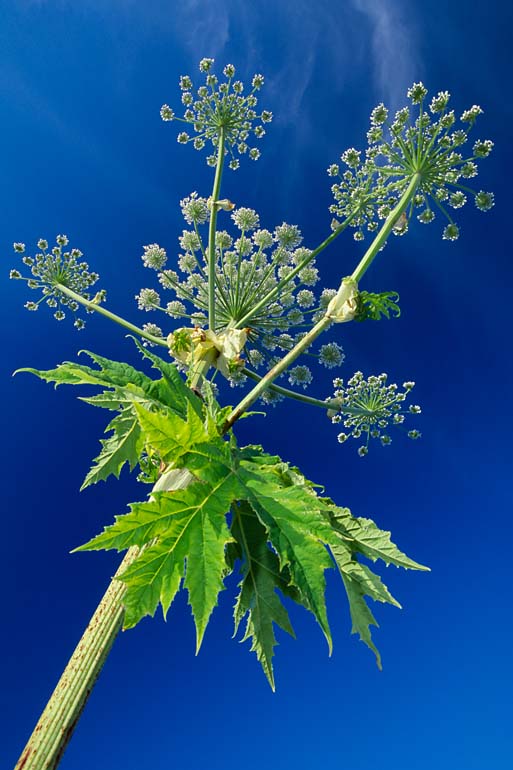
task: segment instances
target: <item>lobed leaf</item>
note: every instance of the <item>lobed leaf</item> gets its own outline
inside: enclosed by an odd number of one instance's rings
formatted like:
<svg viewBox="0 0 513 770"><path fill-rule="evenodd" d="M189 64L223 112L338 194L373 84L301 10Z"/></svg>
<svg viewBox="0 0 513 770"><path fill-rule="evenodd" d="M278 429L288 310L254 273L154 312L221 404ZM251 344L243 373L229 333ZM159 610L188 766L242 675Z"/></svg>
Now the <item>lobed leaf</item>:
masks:
<svg viewBox="0 0 513 770"><path fill-rule="evenodd" d="M128 586L123 600L125 611L122 628L127 629L133 627L146 615L154 616L157 606L161 603L163 615L165 620L169 608L180 587L184 569L184 557L179 546L172 542L164 541L155 544L144 550L128 568L117 578Z"/></svg>
<svg viewBox="0 0 513 770"><path fill-rule="evenodd" d="M330 499L318 496L313 483L278 457L266 454L259 445L238 449L233 435L227 440L220 436L210 406L204 418L197 413L192 402L186 401L186 419L159 403L159 411L151 411L156 405L136 388L125 386L117 395L127 399L127 415L134 415L148 454L155 452L179 474L182 468L192 474L184 488L153 492L148 502L132 504L130 511L78 550L141 548L140 554L119 578L127 585L125 628L135 625L144 615L153 615L160 602L165 616L183 580L196 626L198 650L225 579L240 559L242 578L234 611L235 629L246 619L243 640L248 640L274 690L273 658L276 645L275 624L293 636L293 630L280 594L293 600L313 612L331 648L331 634L327 618L325 569L337 565L349 600L353 629L374 653L379 667L382 661L371 637L370 627L377 624L364 598L400 606L380 579L357 555L412 569L427 569L405 555L390 541L390 533L380 530L371 520L354 517L348 509L336 507ZM122 454L104 458L106 468L117 459L122 459ZM229 510L232 514L231 532L226 521Z"/></svg>
<svg viewBox="0 0 513 770"><path fill-rule="evenodd" d="M276 588L285 589L287 584L280 569L278 557L269 547L266 530L248 504L241 504L233 507L233 522L231 531L239 547L243 562L243 579L239 585L240 590L234 610L235 630L236 634L241 621L247 614L247 622L242 642L248 639L252 640L251 651L255 652L273 690L275 686L272 660L277 642L274 633L274 622L292 636L295 637L287 612L276 592Z"/></svg>
<svg viewBox="0 0 513 770"><path fill-rule="evenodd" d="M150 359L163 375L161 379L154 380L128 364L111 360L88 351L81 351L87 355L98 365L99 369L72 362L65 362L53 369L44 371L31 368L23 368L14 373L29 372L48 382L53 382L57 386L62 384L75 385L91 385L112 388L115 395L124 396L132 390L136 393L143 394L149 399L167 407L183 418L187 418L187 404L191 405L197 414L201 416L201 401L186 385L174 365L165 362L145 350L142 346L138 345L139 349ZM108 399L108 391L104 391L100 396L83 399L95 405L114 409L115 399Z"/></svg>
<svg viewBox="0 0 513 770"><path fill-rule="evenodd" d="M324 545L338 540L328 520L321 511L322 505L317 497L307 488L300 486L282 487L279 474L257 472L253 463L241 461L241 471L245 487L245 497L267 530L269 538L279 557L281 568L288 566L292 582L302 595L304 604L312 611L325 635L331 654L332 642L327 616L325 596L326 583L324 571L334 565Z"/></svg>
<svg viewBox="0 0 513 770"><path fill-rule="evenodd" d="M364 598L368 596L374 600L391 604L400 608L401 606L394 598L378 576L365 565L358 561L348 546L341 542L337 545L331 545L330 549L338 568L344 584L348 598L352 623L352 633L358 633L361 639L375 654L378 667L381 671L382 666L380 654L372 640L370 629L370 625L378 625Z"/></svg>
<svg viewBox="0 0 513 770"><path fill-rule="evenodd" d="M138 404L134 404L134 406L139 424L145 436L146 442L157 452L164 462L175 462L195 444L209 440L209 434L201 418L196 412L190 403L187 403L187 420L173 413L151 412Z"/></svg>
<svg viewBox="0 0 513 770"><path fill-rule="evenodd" d="M194 409L197 415L202 416L202 408L201 399L197 396L191 390L185 383L175 365L165 361L145 348L136 338L132 338L143 357L151 361L153 368L157 369L162 375L162 382L165 383L166 389L162 389L163 396L160 400L174 410L176 413L185 418L187 414L187 405L190 404Z"/></svg>
<svg viewBox="0 0 513 770"><path fill-rule="evenodd" d="M125 409L111 421L105 431L113 431L113 435L105 440L100 440L102 449L85 479L81 487L81 491L88 486L106 478L112 474L118 478L124 464L128 463L131 471L136 466L144 446L144 440L138 422L133 416L131 409Z"/></svg>
<svg viewBox="0 0 513 770"><path fill-rule="evenodd" d="M181 578L184 574L183 564L187 564L184 584L187 589L197 631L197 650L200 646L207 624L220 592L226 572L225 547L232 539L226 523L226 515L232 502L238 495L240 488L238 480L229 467L211 464L209 482L197 481L180 490L154 493L150 502L132 505L130 513L116 518L116 522L86 544L75 550L91 550L115 548L119 550L151 543L119 578L127 584L127 605L131 609L125 623L133 625L146 614L153 614L162 594L163 610L167 611L170 593L168 585L176 586L177 562L182 565Z"/></svg>
<svg viewBox="0 0 513 770"><path fill-rule="evenodd" d="M352 516L349 509L330 506L329 510L333 525L338 532L349 541L353 543L353 548L373 561L381 558L387 565L391 564L408 569L430 571L428 567L422 565L411 559L398 549L396 545L391 541L391 532L380 529L371 519Z"/></svg>

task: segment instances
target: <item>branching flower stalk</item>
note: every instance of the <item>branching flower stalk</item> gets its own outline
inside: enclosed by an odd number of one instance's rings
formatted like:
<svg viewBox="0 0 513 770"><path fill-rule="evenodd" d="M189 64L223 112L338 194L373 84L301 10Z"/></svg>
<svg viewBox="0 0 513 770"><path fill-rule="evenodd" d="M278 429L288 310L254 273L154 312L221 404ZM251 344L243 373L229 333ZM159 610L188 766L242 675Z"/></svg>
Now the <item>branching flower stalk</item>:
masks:
<svg viewBox="0 0 513 770"><path fill-rule="evenodd" d="M345 219L343 223L337 225L334 231L313 250L309 253L272 289L253 306L251 312L249 312L234 324L234 328L243 328L246 324L251 323L252 316L256 315L259 311L266 307L270 302L277 298L296 276L305 268L312 264L318 255L322 253L351 223L358 213L356 211Z"/></svg>
<svg viewBox="0 0 513 770"><path fill-rule="evenodd" d="M303 353L309 348L318 337L330 327L334 319L328 310L307 334L283 357L237 405L227 419L224 427L227 431L276 379ZM416 192L420 179L419 174L414 174L412 179L371 245L349 279L352 285L356 286L370 266L378 253L385 243L396 222L408 206ZM347 293L346 285L343 281L339 290L343 303L355 298ZM354 317L354 313L351 315L343 320L350 320Z"/></svg>
<svg viewBox="0 0 513 770"><path fill-rule="evenodd" d="M417 192L421 179L421 173L415 172L400 199L387 218L385 223L382 227L379 232L353 272L351 278L357 283L359 283L379 252L385 245L389 236L410 204Z"/></svg>
<svg viewBox="0 0 513 770"><path fill-rule="evenodd" d="M128 330L136 334L147 341L151 344L161 346L168 348L168 344L162 337L158 337L149 333L145 330L133 324L122 317L108 310L100 304L98 300L90 300L77 293L63 284L55 283L55 289L62 294L68 297L77 304L83 305L88 312L96 312Z"/></svg>
<svg viewBox="0 0 513 770"><path fill-rule="evenodd" d="M225 145L225 128L221 126L219 132L219 142L215 176L210 205L211 206L209 230L208 257L208 286L209 290L208 309L208 316L209 328L215 332L216 327L216 318L215 295L216 282L215 263L215 251L216 229L217 215L219 204L219 198L224 161Z"/></svg>
<svg viewBox="0 0 513 770"><path fill-rule="evenodd" d="M392 234L404 235L417 207L421 224L434 220L433 207L448 219L442 238L455 241L460 232L447 208L459 209L473 193L477 209L488 211L494 204L493 194L460 183L477 175L477 161L489 155L493 145L488 139L474 142L472 155L464 158L459 151L482 109L475 105L461 115L462 128L453 130L455 115L448 110L449 94L440 92L425 109L426 88L418 82L407 92L417 117L404 107L390 123L384 104L373 109L364 160L355 148L346 150L328 172L334 178L331 233L314 251L303 247L299 227L285 223L270 231L261 228L259 214L220 198L224 164L236 171L243 155L257 161L260 150L247 144L251 136L261 140L273 113L254 111L264 77L255 74L247 96L231 65L225 65L221 84L213 71L213 59L203 59L199 66L207 81L194 92L190 76L180 77L184 115L179 118L167 104L161 108L162 120L186 123L177 140L201 150L210 143L215 151L206 160L215 170L212 193L208 200L193 193L181 201L182 213L191 230L182 232L179 262L182 277L166 267L167 252L156 243L144 247L143 262L177 298L162 307L157 290L144 288L137 297L140 310L162 312L166 318L186 319L187 325L165 332L153 322L139 327L103 307L106 292L88 293L98 278L61 234L52 250L42 238L35 258L26 254L24 244L13 245L32 275L28 278L14 268L10 277L24 281L42 297L25 305L34 312L45 301L58 321L80 309L101 314L144 340L135 344L159 374L156 380L130 366L88 352L96 368L67 361L51 371L26 370L51 383L100 386L102 392L82 400L117 413L105 430L110 432L82 487L121 473L123 465L140 468L139 480L152 485L151 495L77 550L128 550L123 562L68 665L17 765L17 770L51 770L56 767L120 627L130 628L161 606L164 617L183 581L195 619L198 649L225 578L239 564L242 577L234 614L235 630L244 618L246 634L273 689L274 625L294 634L281 595L312 611L332 650L325 603L325 569L337 566L349 600L354 630L382 663L369 631L374 619L364 597L399 606L386 587L361 559L382 560L409 569L427 569L405 556L375 524L322 497L298 469L254 445L239 448L232 427L257 400L288 397L325 410L334 424L344 424L337 441L365 438L357 453L365 457L371 437L389 445L388 425L401 426L407 415L420 415L419 405L402 406L415 383L389 384L385 374L334 379L334 395L323 400L279 386L275 381L287 372L290 384L305 388L313 378L308 366L296 363L324 333L341 323L399 316L397 292L360 292L358 285ZM374 239L350 276L343 278L338 290L326 289L317 297L313 289L320 277L314 260L349 226L358 242L370 231ZM216 401L217 374L234 386L249 378L257 383L233 408ZM320 363L330 369L341 365L346 357L338 342L327 342L317 354ZM218 217L229 215L239 233L237 238L218 228ZM147 348L164 347L176 363L162 360ZM208 242L202 240L201 226L208 224ZM407 436L417 439L421 432L412 428ZM251 369L266 366L263 377ZM83 329L83 319L76 317L75 326ZM178 370L187 372L186 386Z"/></svg>

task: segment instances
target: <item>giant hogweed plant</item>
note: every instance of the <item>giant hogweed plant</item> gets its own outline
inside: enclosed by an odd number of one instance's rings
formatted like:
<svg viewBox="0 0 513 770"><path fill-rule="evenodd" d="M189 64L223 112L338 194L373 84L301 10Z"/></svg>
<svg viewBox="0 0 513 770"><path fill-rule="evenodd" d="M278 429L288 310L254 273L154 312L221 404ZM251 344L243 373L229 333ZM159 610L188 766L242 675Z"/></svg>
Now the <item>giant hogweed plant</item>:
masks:
<svg viewBox="0 0 513 770"><path fill-rule="evenodd" d="M494 206L493 194L468 187L480 160L490 154L492 141L478 139L469 147L469 133L482 110L474 105L457 119L445 91L428 100L426 88L418 82L408 90L409 104L391 117L382 103L372 111L366 151L349 148L328 168L333 194L331 233L314 249L304 247L299 227L285 223L265 230L256 211L233 203L220 193L224 166L236 171L242 158L259 159L257 144L273 114L255 109L264 77L255 74L249 93L235 76L235 67L226 65L221 81L213 72L213 59L202 59L199 68L207 80L196 90L189 75L179 78L185 112L180 117L166 104L161 109L162 120L183 123L177 142L211 152L206 161L215 170L211 194L191 193L180 202L186 227L179 239L181 251L177 265L169 266L165 249L156 243L143 247L143 264L156 274L159 288L143 288L136 297L139 308L155 319L138 327L105 308L106 291L91 292L99 277L61 234L52 248L41 238L35 256L28 255L23 243L13 245L29 275L15 267L10 277L25 281L39 296L25 305L31 311L47 304L58 321L71 315L78 330L85 326L81 311L99 313L129 330L141 355L151 363L155 376L88 351L91 364L66 362L49 371L24 369L51 383L94 386L99 392L81 399L112 414L102 446L81 488L120 474L123 466L139 470L139 480L152 488L148 495L76 551L111 549L128 552L64 673L20 759L19 768L55 768L119 629L131 627L160 608L165 617L179 589L186 588L196 627L197 651L228 575L240 575L234 609L235 632L243 623L242 640L248 640L274 690L275 625L294 636L287 608L294 602L313 613L331 649L332 642L325 601L325 571L336 567L348 598L353 630L381 661L369 629L376 623L366 599L400 606L368 563L379 561L408 569L427 570L400 551L383 529L336 503L296 467L258 445L239 446L235 425L259 399L265 405L288 397L325 411L337 427L339 443L356 438L360 457L368 453L372 438L387 446L396 427L413 440L421 437L414 421L421 410L417 404L405 405L415 383L391 384L384 373L334 378L334 392L324 399L303 393L313 378L311 367L298 359L307 352L321 365L336 369L345 357L339 341L317 342L329 330L339 337L340 324L399 316L398 295L392 291L376 293L359 289L363 276L392 235L404 235L415 218L422 224L441 218L443 239L454 241L460 233L453 214L471 198L482 212ZM350 275L341 275L338 289L316 289L321 277L315 261L346 228L352 228L356 242L370 235L371 243ZM219 403L218 382L223 379L246 391L234 406Z"/></svg>

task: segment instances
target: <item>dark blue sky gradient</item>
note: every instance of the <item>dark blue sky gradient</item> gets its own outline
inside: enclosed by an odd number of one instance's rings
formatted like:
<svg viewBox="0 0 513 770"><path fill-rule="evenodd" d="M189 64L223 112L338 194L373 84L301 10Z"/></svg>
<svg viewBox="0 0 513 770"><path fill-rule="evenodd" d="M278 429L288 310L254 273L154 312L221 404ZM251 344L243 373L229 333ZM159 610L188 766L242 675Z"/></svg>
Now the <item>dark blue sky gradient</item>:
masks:
<svg viewBox="0 0 513 770"><path fill-rule="evenodd" d="M390 448L375 447L363 461L350 445L338 446L335 429L321 412L288 402L238 426L240 442L257 442L298 465L339 503L376 520L410 556L432 567L431 574L378 569L404 608L372 607L381 627L373 632L385 666L380 674L369 650L352 636L344 592L333 570L328 579L329 613L336 645L331 659L311 615L292 609L297 641L280 634L276 658L277 693L273 695L249 647L231 639L235 578L221 596L198 657L194 657L194 630L185 594L179 597L164 624L159 616L120 636L61 765L64 770L207 768L279 766L285 770L333 767L348 770L502 770L511 767L511 476L511 217L507 175L511 172L510 30L513 22L510 3L344 0L133 2L4 0L0 22L0 103L2 134L2 356L4 541L3 554L4 631L1 636L0 766L11 769L120 558L114 554L68 554L145 493L125 470L117 480L78 492L106 424L106 415L78 401L72 389L54 389L27 375L9 376L19 366L50 368L85 348L139 365L137 354L122 330L99 317L88 317L87 329L77 334L68 321L57 324L49 312L25 313L25 287L7 280L12 241L34 242L63 232L82 250L108 292L108 307L139 324L153 320L137 311L134 295L152 279L139 260L143 244L158 242L172 255L183 227L177 202L193 190L209 195L212 175L200 154L176 144L176 126L159 120L160 104L179 105L178 75L195 72L203 55L235 64L243 80L260 71L267 77L260 101L276 115L261 146L262 158L224 176L223 192L238 204L256 208L269 229L285 220L299 225L310 248L329 234L330 181L324 170L348 146L363 147L370 109L380 100L399 108L409 84L421 78L431 91L451 90L457 113L477 102L485 109L474 135L495 140L494 154L482 164L477 189L495 190L497 206L485 216L469 205L460 215L461 237L455 245L442 241L440 219L391 242L364 279L367 290L395 289L401 294L402 318L393 322L350 324L329 333L345 346L344 374L389 372L393 381L415 380L423 439L414 445L397 433ZM332 286L353 269L363 250L347 233L318 260L325 285ZM317 377L311 394L328 395L331 376Z"/></svg>

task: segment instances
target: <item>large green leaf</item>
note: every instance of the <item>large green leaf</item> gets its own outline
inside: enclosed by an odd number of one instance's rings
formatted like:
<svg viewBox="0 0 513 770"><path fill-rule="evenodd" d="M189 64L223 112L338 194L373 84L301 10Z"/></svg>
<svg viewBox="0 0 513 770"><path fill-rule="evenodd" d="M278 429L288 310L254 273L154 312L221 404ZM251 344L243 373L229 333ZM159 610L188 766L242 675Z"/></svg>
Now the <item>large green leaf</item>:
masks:
<svg viewBox="0 0 513 770"><path fill-rule="evenodd" d="M76 550L123 549L136 545L141 546L158 538L158 542L152 544L140 555L120 578L127 586L127 602L130 607L130 614L124 624L133 625L145 615L153 613L160 600L167 611L170 585L175 585L177 563L182 565L181 577L186 560L185 582L197 629L197 645L199 649L210 615L214 607L226 573L225 547L232 539L226 523L226 515L239 490L238 482L235 475L219 473L216 477L214 469L212 473L212 483L196 482L183 489L172 492L155 493L149 502L132 505L130 514L117 517L116 522L95 538Z"/></svg>
<svg viewBox="0 0 513 770"><path fill-rule="evenodd" d="M133 403L133 398L128 398L124 388L116 388L105 390L96 395L84 397L84 396L78 398L80 400L91 405L113 411L118 411L124 407Z"/></svg>
<svg viewBox="0 0 513 770"><path fill-rule="evenodd" d="M190 404L187 405L187 419L182 419L176 414L169 412L151 412L136 403L135 408L140 426L145 436L147 444L157 451L163 461L175 462L194 445L208 440L209 434L201 418Z"/></svg>
<svg viewBox="0 0 513 770"><path fill-rule="evenodd" d="M387 564L393 564L401 568L429 571L429 568L414 561L400 551L390 538L392 533L380 529L371 519L354 517L348 508L338 508L334 506L328 508L335 529L352 544L352 548L373 561L380 559Z"/></svg>
<svg viewBox="0 0 513 770"><path fill-rule="evenodd" d="M187 414L187 405L190 404L198 415L202 415L201 400L185 384L175 365L162 359L151 352L145 347L134 337L133 339L138 349L143 356L152 362L152 366L162 374L162 382L166 385L162 390L163 396L160 400L172 408L178 414L184 418Z"/></svg>
<svg viewBox="0 0 513 770"><path fill-rule="evenodd" d="M280 559L280 566L289 568L292 581L302 595L304 603L312 611L325 635L331 654L332 642L327 616L325 596L326 583L324 571L334 565L324 544L337 543L338 539L322 510L322 504L313 492L306 487L300 485L284 487L279 474L265 471L252 461L243 460L240 472L245 488L245 498L250 504L267 530L270 540Z"/></svg>
<svg viewBox="0 0 513 770"><path fill-rule="evenodd" d="M251 651L255 651L273 691L275 687L272 660L277 642L274 633L273 622L294 637L294 632L287 612L276 592L276 588L285 589L287 584L280 569L278 557L269 547L267 534L265 529L249 505L242 503L232 507L233 514L232 533L238 543L243 560L243 579L239 585L240 590L234 610L235 634L242 619L247 615L247 621L244 635L241 641L252 639Z"/></svg>
<svg viewBox="0 0 513 770"><path fill-rule="evenodd" d="M193 394L183 381L175 366L168 364L142 348L143 353L154 362L160 362L159 369L163 376L159 380L154 380L126 363L114 361L87 351L80 351L87 354L100 368L96 369L73 362L64 362L54 369L48 370L39 370L31 368L18 369L17 372L29 372L48 382L53 382L57 386L62 384L75 385L91 385L112 388L117 395L123 395L123 391L117 389L132 388L134 392L144 394L150 399L167 407L183 418L187 417L187 404L191 405L197 414L201 414L201 400ZM114 402L107 399L105 391L103 399L97 398L89 402L111 409Z"/></svg>
<svg viewBox="0 0 513 770"><path fill-rule="evenodd" d="M125 611L122 628L127 629L133 627L146 615L153 616L160 602L164 618L180 586L184 571L184 563L183 542L178 535L174 538L160 541L144 550L130 566L117 578L128 586L123 599ZM185 524L180 522L183 530Z"/></svg>
<svg viewBox="0 0 513 770"><path fill-rule="evenodd" d="M164 617L182 583L187 590L196 626L198 650L225 579L241 561L242 578L235 610L236 629L245 618L244 640L248 639L274 689L272 661L276 644L274 625L294 634L280 593L313 612L331 647L332 643L326 608L326 569L337 564L348 596L353 629L375 653L379 666L382 662L371 637L370 626L376 623L364 597L399 606L379 577L359 560L360 556L412 569L426 569L402 553L390 540L390 533L380 530L371 520L354 517L350 511L319 495L314 484L278 457L266 454L259 445L239 449L232 434L228 440L219 435L212 393L199 411L194 397L180 399L180 387L186 387L180 379L173 397L176 408L154 398L139 384L114 385L90 401L111 409L117 399L128 426L136 420L141 441L126 449L108 443L112 438L125 436L120 418L113 420L114 436L107 440L93 472L102 478L108 472L119 472L123 462L132 462L136 452L144 451L168 464L177 473L183 468L191 475L191 482L184 488L166 491L154 490L147 502L133 504L127 513L78 550L126 549L136 545L141 551L119 579L126 584L124 627L131 627L161 604ZM147 355L163 375L161 383L171 394L175 376L172 367L151 354ZM231 532L226 519L231 509Z"/></svg>
<svg viewBox="0 0 513 770"><path fill-rule="evenodd" d="M352 633L358 633L362 641L375 653L377 665L381 669L381 656L372 640L370 629L370 625L378 625L364 598L368 596L374 600L391 604L400 608L401 606L390 593L388 589L382 582L379 576L374 573L365 565L358 561L347 544L340 542L339 544L329 546L338 567L348 596L352 625Z"/></svg>
<svg viewBox="0 0 513 770"><path fill-rule="evenodd" d="M16 372L29 372L48 382L54 382L57 386L61 384L86 384L108 386L124 386L130 383L143 388L152 388L154 381L145 375L126 363L113 361L86 351L80 351L90 357L101 368L95 369L88 366L72 362L65 362L50 370L39 370L31 368L22 368Z"/></svg>
<svg viewBox="0 0 513 770"><path fill-rule="evenodd" d="M105 440L100 440L102 449L81 486L81 490L92 484L105 479L112 474L118 478L124 464L128 463L131 471L136 466L144 446L144 440L138 422L134 417L131 408L122 412L113 419L106 428L106 432L113 431L113 435Z"/></svg>

